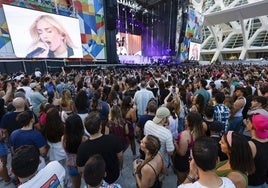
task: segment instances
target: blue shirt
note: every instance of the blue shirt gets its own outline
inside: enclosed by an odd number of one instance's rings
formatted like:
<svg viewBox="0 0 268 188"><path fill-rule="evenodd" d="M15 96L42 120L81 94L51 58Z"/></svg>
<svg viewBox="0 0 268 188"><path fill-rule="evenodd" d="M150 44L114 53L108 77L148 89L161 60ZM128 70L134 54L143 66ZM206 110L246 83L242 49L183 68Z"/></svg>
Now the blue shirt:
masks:
<svg viewBox="0 0 268 188"><path fill-rule="evenodd" d="M226 106L223 104L218 104L214 105L214 120L218 121L224 124L225 127L223 131L224 131L224 134L227 130L229 125L230 109Z"/></svg>
<svg viewBox="0 0 268 188"><path fill-rule="evenodd" d="M25 145L33 145L37 147L38 148L40 148L48 144L44 138L41 133L35 130L22 130L20 129L13 132L10 137L10 144L13 148L14 150L19 147Z"/></svg>

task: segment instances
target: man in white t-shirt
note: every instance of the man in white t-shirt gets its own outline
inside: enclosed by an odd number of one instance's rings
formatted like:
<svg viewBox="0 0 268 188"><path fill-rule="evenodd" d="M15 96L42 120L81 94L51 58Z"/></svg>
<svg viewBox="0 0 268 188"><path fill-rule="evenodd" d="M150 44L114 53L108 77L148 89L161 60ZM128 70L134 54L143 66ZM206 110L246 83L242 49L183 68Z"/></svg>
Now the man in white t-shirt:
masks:
<svg viewBox="0 0 268 188"><path fill-rule="evenodd" d="M147 85L146 81L144 80L142 80L140 86L141 89L135 93L134 98L134 102L137 108L137 113L138 117L144 115L146 108L150 99L154 98L154 96L153 92L146 89Z"/></svg>
<svg viewBox="0 0 268 188"><path fill-rule="evenodd" d="M57 161L53 161L49 163L42 169L38 172L37 171L38 166L40 161L39 158L39 151L35 146L31 145L26 145L19 147L15 152L12 158L12 162L11 165L13 173L17 176L21 184L18 188L23 188L38 187L42 188L55 187L64 187L65 171L65 170L61 164Z"/></svg>
<svg viewBox="0 0 268 188"><path fill-rule="evenodd" d="M216 163L218 156L218 149L217 144L212 138L208 137L200 137L195 140L192 150L192 157L193 157L190 163L190 171L186 179L183 184L179 185L178 188L205 188L209 187L220 188L235 188L235 186L231 180L225 177L219 177L216 173L215 171Z"/></svg>
<svg viewBox="0 0 268 188"><path fill-rule="evenodd" d="M155 136L158 137L161 143L160 153L161 153L164 159L164 164L165 162L166 167L168 167L169 161L169 154L170 156L173 154L174 148L173 138L171 132L166 128L164 127L169 125L169 121L170 111L165 107L159 107L153 120L154 121L149 120L145 123L144 128L144 134L145 136L150 134Z"/></svg>

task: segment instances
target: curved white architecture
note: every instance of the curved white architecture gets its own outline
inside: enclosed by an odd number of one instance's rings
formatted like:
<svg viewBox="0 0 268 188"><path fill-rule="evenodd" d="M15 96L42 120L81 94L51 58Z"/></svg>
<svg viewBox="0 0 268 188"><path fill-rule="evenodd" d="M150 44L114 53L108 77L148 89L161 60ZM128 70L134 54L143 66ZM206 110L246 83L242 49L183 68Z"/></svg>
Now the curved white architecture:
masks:
<svg viewBox="0 0 268 188"><path fill-rule="evenodd" d="M268 0L192 0L191 3L196 10L204 14L204 22L205 26L203 31L204 37L201 48L201 60L212 61L234 60L239 59L244 60L249 59L268 58L268 11Z"/></svg>

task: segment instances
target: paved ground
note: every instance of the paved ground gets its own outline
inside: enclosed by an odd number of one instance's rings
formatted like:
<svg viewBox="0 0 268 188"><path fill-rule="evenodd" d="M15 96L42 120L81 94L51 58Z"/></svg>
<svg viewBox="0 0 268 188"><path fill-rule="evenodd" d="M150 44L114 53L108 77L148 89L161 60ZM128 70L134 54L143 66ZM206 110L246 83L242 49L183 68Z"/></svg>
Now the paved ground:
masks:
<svg viewBox="0 0 268 188"><path fill-rule="evenodd" d="M129 147L124 154L124 163L122 172L117 182L124 188L136 188L136 184L133 174L132 166L133 156ZM166 176L162 187L165 188L175 188L177 179L172 170L172 168L169 168L168 171L168 176ZM138 144L137 145L138 147ZM137 151L138 153L138 150Z"/></svg>
<svg viewBox="0 0 268 188"><path fill-rule="evenodd" d="M133 174L132 165L133 158L134 158L131 152L130 148L128 148L124 154L124 162L122 171L120 176L116 183L118 183L124 188L136 188L136 185L134 177L132 174ZM169 168L168 171L168 175L165 179L162 187L165 188L175 188L176 186L176 177L173 172L171 168ZM6 186L5 186L3 181L1 181L0 184L0 188L15 188L15 185L11 183L10 185ZM10 169L10 154L9 157L8 162L9 160L8 166ZM85 186L84 182L83 185L80 187L84 187ZM137 149L138 147L139 146L137 143ZM138 153L138 148L136 152Z"/></svg>

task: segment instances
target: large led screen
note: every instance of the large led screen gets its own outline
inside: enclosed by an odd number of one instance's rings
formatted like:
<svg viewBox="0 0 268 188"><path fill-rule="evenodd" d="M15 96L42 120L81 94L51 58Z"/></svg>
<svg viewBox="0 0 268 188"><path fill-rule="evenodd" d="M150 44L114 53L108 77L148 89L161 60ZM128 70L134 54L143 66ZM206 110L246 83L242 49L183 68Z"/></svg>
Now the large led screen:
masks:
<svg viewBox="0 0 268 188"><path fill-rule="evenodd" d="M193 42L190 42L189 55L189 60L199 61L200 57L200 54L201 44Z"/></svg>
<svg viewBox="0 0 268 188"><path fill-rule="evenodd" d="M142 49L141 44L141 36L127 33L119 33L116 35L117 53L119 55L142 55L141 52Z"/></svg>
<svg viewBox="0 0 268 188"><path fill-rule="evenodd" d="M83 56L79 23L79 20L75 18L52 14L8 5L3 5L4 11L13 47L16 57L21 58L82 58Z"/></svg>

